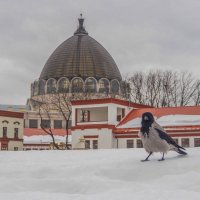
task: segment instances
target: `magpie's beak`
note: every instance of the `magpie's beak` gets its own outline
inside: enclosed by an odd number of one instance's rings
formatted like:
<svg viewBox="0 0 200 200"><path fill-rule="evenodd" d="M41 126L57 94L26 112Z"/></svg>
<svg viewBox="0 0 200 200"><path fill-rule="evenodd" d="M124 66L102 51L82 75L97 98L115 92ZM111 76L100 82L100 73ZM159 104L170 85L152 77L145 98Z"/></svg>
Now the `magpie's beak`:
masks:
<svg viewBox="0 0 200 200"><path fill-rule="evenodd" d="M144 120L147 121L150 119L146 116L144 116Z"/></svg>

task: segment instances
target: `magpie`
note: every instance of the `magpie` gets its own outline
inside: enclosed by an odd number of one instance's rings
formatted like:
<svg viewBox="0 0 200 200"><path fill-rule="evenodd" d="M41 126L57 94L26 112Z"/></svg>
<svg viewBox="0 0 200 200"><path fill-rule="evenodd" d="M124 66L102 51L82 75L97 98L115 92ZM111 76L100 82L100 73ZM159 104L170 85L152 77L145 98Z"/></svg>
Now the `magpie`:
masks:
<svg viewBox="0 0 200 200"><path fill-rule="evenodd" d="M187 155L188 154L184 151L185 149L177 144L165 131L154 119L153 115L149 112L146 112L142 114L141 130L140 128L139 134L138 134L142 141L144 149L145 149L148 154L149 152L149 154L146 159L142 160L143 161L148 161L149 157L155 152L161 152L162 154L162 158L158 160L163 162L164 158L164 154L171 150L175 151L180 154L185 155Z"/></svg>

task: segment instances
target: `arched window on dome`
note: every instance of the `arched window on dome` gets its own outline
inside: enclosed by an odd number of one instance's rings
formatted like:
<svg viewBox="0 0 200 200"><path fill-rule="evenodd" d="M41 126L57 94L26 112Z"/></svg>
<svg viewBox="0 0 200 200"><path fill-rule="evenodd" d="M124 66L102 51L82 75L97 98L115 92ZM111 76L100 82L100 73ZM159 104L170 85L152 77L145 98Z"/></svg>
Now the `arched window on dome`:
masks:
<svg viewBox="0 0 200 200"><path fill-rule="evenodd" d="M54 79L49 79L47 82L47 94L56 93L56 80Z"/></svg>
<svg viewBox="0 0 200 200"><path fill-rule="evenodd" d="M79 78L74 78L72 81L72 89L71 87L72 93L79 93L83 92L83 87L84 83L83 85L83 80Z"/></svg>
<svg viewBox="0 0 200 200"><path fill-rule="evenodd" d="M112 80L111 83L111 93L115 94L119 94L119 82L116 80Z"/></svg>
<svg viewBox="0 0 200 200"><path fill-rule="evenodd" d="M33 94L34 96L38 95L38 83L39 82L35 81L33 87Z"/></svg>
<svg viewBox="0 0 200 200"><path fill-rule="evenodd" d="M38 86L39 91L39 95L44 95L45 93L45 81L44 80L40 80Z"/></svg>
<svg viewBox="0 0 200 200"><path fill-rule="evenodd" d="M99 93L104 93L108 94L109 92L109 81L107 79L103 78L99 80Z"/></svg>
<svg viewBox="0 0 200 200"><path fill-rule="evenodd" d="M85 92L91 93L95 93L97 91L97 87L96 80L93 78L88 78L87 80L86 78L85 87Z"/></svg>
<svg viewBox="0 0 200 200"><path fill-rule="evenodd" d="M64 77L60 79L58 83L58 92L61 93L68 93L69 91L70 83L68 79Z"/></svg>

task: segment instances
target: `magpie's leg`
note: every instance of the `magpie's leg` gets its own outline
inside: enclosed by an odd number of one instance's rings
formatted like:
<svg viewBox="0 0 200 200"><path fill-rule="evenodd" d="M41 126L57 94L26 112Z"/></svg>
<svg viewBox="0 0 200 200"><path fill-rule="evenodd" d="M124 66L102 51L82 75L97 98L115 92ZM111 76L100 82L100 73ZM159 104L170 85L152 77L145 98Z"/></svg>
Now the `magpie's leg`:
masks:
<svg viewBox="0 0 200 200"><path fill-rule="evenodd" d="M164 151L163 154L162 158L157 161L164 161L165 160L164 157Z"/></svg>
<svg viewBox="0 0 200 200"><path fill-rule="evenodd" d="M142 161L142 162L146 161L150 161L148 159L152 154L152 152L150 152L146 159L140 161Z"/></svg>

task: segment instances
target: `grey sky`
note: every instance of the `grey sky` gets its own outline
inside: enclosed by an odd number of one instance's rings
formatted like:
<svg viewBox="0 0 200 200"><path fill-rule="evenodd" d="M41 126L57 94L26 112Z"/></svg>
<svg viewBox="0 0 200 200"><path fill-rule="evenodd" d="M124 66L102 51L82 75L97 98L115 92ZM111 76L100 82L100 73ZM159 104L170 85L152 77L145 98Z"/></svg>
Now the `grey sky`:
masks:
<svg viewBox="0 0 200 200"><path fill-rule="evenodd" d="M140 70L146 70L151 68L188 70L196 75L200 74L200 11L200 0L97 0L0 0L0 89L1 95L0 100L0 104L25 104L27 99L30 95L30 85L35 79L39 78L40 73L46 61L50 55L58 45L71 36L76 29L78 24L77 19L82 12L85 19L85 27L91 37L95 39L105 47L115 60L122 74L125 74Z"/></svg>

